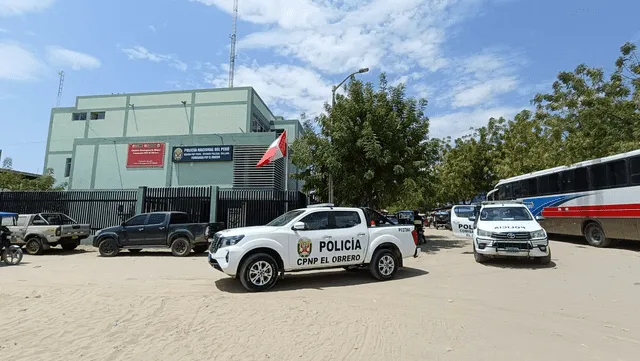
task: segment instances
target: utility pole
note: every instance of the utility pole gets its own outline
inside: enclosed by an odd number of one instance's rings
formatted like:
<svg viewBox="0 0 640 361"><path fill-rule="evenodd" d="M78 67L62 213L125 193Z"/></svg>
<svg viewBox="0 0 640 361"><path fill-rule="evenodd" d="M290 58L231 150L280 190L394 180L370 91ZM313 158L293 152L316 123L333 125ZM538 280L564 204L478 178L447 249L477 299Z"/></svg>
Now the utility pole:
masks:
<svg viewBox="0 0 640 361"><path fill-rule="evenodd" d="M63 71L59 71L58 74L60 76L58 93L57 98L56 107L59 107L61 102L63 92L63 88L64 82L65 72Z"/></svg>
<svg viewBox="0 0 640 361"><path fill-rule="evenodd" d="M232 32L230 37L231 39L230 53L229 70L229 88L233 88L234 74L235 68L236 48L237 28L238 6L238 0L234 0L233 13L232 28Z"/></svg>

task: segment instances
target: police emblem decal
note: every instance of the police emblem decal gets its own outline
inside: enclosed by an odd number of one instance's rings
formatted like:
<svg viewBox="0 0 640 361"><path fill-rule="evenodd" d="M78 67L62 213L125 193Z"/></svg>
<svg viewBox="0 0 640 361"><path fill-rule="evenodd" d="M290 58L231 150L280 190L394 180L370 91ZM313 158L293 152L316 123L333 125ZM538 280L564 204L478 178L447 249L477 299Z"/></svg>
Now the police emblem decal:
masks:
<svg viewBox="0 0 640 361"><path fill-rule="evenodd" d="M300 257L305 258L309 257L312 251L312 241L308 238L300 238L298 242L297 247L297 251Z"/></svg>

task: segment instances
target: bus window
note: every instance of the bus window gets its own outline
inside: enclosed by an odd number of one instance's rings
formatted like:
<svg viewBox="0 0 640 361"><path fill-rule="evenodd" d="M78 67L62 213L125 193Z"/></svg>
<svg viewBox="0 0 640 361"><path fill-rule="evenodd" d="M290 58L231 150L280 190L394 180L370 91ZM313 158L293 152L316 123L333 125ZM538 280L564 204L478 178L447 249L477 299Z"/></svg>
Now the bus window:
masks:
<svg viewBox="0 0 640 361"><path fill-rule="evenodd" d="M532 178L527 180L528 184L528 188L529 192L528 191L528 196L537 196L538 194L538 185L537 178Z"/></svg>
<svg viewBox="0 0 640 361"><path fill-rule="evenodd" d="M611 187L619 186L627 184L626 161L624 160L620 160L607 163L607 171L608 179L607 185Z"/></svg>
<svg viewBox="0 0 640 361"><path fill-rule="evenodd" d="M529 180L524 180L520 182L520 185L522 197L526 197L530 195L529 190Z"/></svg>
<svg viewBox="0 0 640 361"><path fill-rule="evenodd" d="M517 199L522 197L522 192L521 183L519 180L518 182L514 182L512 185L512 188L513 198Z"/></svg>
<svg viewBox="0 0 640 361"><path fill-rule="evenodd" d="M575 191L586 191L589 189L588 176L588 169L585 167L581 168L578 168L574 170L575 185Z"/></svg>
<svg viewBox="0 0 640 361"><path fill-rule="evenodd" d="M505 185L505 196L504 200L509 200L513 199L513 183L510 183Z"/></svg>
<svg viewBox="0 0 640 361"><path fill-rule="evenodd" d="M630 174L630 178L631 184L637 185L640 184L640 155L629 159Z"/></svg>
<svg viewBox="0 0 640 361"><path fill-rule="evenodd" d="M496 200L506 200L506 189L505 185L502 185L498 187L498 194Z"/></svg>
<svg viewBox="0 0 640 361"><path fill-rule="evenodd" d="M568 170L561 173L561 191L564 193L568 193L574 191L575 191L575 171L573 170Z"/></svg>
<svg viewBox="0 0 640 361"><path fill-rule="evenodd" d="M560 192L560 188L559 175L558 173L553 173L548 176L549 181L548 186L549 184L549 188L548 190L550 194L556 194Z"/></svg>
<svg viewBox="0 0 640 361"><path fill-rule="evenodd" d="M606 168L606 164L597 164L599 165L594 165L590 167L590 175L592 188L595 190L603 189L607 187Z"/></svg>
<svg viewBox="0 0 640 361"><path fill-rule="evenodd" d="M538 187L539 195L545 195L549 194L549 177L550 176L546 175L538 178Z"/></svg>

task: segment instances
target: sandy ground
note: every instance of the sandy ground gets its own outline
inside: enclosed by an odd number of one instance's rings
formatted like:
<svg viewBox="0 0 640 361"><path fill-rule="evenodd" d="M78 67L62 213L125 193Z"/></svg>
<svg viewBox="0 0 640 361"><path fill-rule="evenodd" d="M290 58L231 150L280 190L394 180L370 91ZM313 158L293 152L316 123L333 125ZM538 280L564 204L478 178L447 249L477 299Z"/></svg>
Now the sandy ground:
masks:
<svg viewBox="0 0 640 361"><path fill-rule="evenodd" d="M397 280L375 283L366 271L352 273L341 270L289 275L269 293L246 294L237 282L210 268L205 257L176 258L165 252L122 253L116 258L101 258L90 246L69 254L60 250L41 256L26 256L21 266L0 267L0 354L4 360L155 360L369 360L509 360L637 360L640 356L640 243L614 249L595 249L578 243L552 242L553 266L541 268L529 263L499 262L486 265L475 264L469 242L452 239L449 232L429 230L431 242L420 259L408 259Z"/></svg>

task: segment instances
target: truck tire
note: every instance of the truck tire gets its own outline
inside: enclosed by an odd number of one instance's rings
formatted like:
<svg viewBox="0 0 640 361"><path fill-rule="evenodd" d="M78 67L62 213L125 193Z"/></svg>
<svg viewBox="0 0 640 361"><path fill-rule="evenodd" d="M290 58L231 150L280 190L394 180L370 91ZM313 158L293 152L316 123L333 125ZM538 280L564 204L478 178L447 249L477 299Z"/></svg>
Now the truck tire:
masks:
<svg viewBox="0 0 640 361"><path fill-rule="evenodd" d="M584 235L589 245L600 248L604 248L609 247L611 243L611 239L607 238L602 228L599 224L595 222L591 222L586 225L584 229Z"/></svg>
<svg viewBox="0 0 640 361"><path fill-rule="evenodd" d="M61 245L61 246L63 250L70 251L75 250L78 246L78 244L72 243L65 243Z"/></svg>
<svg viewBox="0 0 640 361"><path fill-rule="evenodd" d="M208 247L207 245L198 245L193 247L193 251L198 254L199 254L203 253L207 251Z"/></svg>
<svg viewBox="0 0 640 361"><path fill-rule="evenodd" d="M480 254L476 251L475 244L475 240L473 243L473 250L474 258L476 262L481 264L486 262L487 261L487 257L483 256L485 255Z"/></svg>
<svg viewBox="0 0 640 361"><path fill-rule="evenodd" d="M549 251L547 256L541 257L537 259L538 263L545 266L550 264L551 262L551 251L549 247L548 251Z"/></svg>
<svg viewBox="0 0 640 361"><path fill-rule="evenodd" d="M378 280L383 281L393 279L398 269L398 261L395 254L391 250L387 249L379 249L375 251L375 252L369 265L369 269L372 276Z"/></svg>
<svg viewBox="0 0 640 361"><path fill-rule="evenodd" d="M174 256L179 257L184 257L189 255L191 251L191 244L189 240L187 238L183 237L176 237L178 238L174 239L171 245L171 251Z"/></svg>
<svg viewBox="0 0 640 361"><path fill-rule="evenodd" d="M42 255L44 252L44 247L42 242L39 237L33 236L26 240L25 248L28 254L31 255Z"/></svg>
<svg viewBox="0 0 640 361"><path fill-rule="evenodd" d="M99 247L98 247L100 255L103 257L115 257L119 252L119 248L115 239L111 238L106 238L100 242Z"/></svg>
<svg viewBox="0 0 640 361"><path fill-rule="evenodd" d="M278 266L276 260L270 255L263 253L259 253L249 256L242 264L238 276L244 288L251 292L261 292L266 291L273 287L277 281L279 272Z"/></svg>

